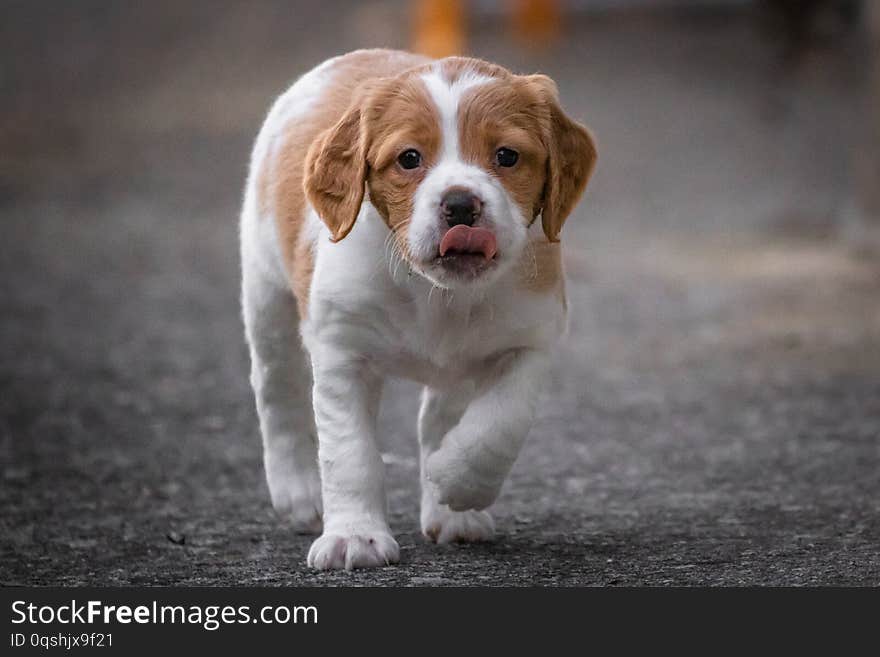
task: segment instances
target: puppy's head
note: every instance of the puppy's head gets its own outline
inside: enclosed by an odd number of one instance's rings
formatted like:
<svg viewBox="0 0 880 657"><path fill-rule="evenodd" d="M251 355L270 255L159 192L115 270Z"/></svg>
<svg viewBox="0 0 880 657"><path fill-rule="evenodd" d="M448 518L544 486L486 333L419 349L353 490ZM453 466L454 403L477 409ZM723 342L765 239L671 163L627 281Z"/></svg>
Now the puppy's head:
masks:
<svg viewBox="0 0 880 657"><path fill-rule="evenodd" d="M568 118L561 109L555 84L544 75L519 76L479 60L451 58L392 77L370 80L360 87L344 116L313 143L306 160L305 187L308 198L337 241L343 239L353 227L365 193L390 228L396 248L411 268L441 287L454 288L492 280L518 259L526 243L527 227L540 215L547 240L557 241L562 225L581 195L595 166L596 150L589 130Z"/></svg>

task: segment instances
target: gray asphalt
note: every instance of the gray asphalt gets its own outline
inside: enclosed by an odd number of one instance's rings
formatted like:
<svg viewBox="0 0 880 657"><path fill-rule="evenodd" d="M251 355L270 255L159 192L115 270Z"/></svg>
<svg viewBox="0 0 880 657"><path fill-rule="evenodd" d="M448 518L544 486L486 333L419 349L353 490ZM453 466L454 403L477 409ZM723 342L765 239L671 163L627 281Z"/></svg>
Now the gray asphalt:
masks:
<svg viewBox="0 0 880 657"><path fill-rule="evenodd" d="M396 381L386 391L380 426L387 467L391 523L402 548L400 566L352 573L312 573L304 567L310 538L296 535L275 517L268 502L239 315L236 219L250 145L269 103L293 78L325 57L360 46L406 46L406 25L398 2L306 9L307 4L157 3L136 6L86 1L67 8L56 3L11 3L0 29L4 65L0 141L0 580L3 584L598 585L880 585L880 262L839 240L836 218L851 205L851 151L858 138L858 60L853 42L823 40L795 63L784 63L776 36L761 31L751 14L649 16L629 14L574 21L560 46L535 54L512 42L490 19L473 26L472 52L525 72L542 71L556 77L569 112L592 126L601 147L595 182L564 233L573 322L532 435L495 509L499 536L491 544L438 547L424 543L418 532L415 421L417 389Z"/></svg>

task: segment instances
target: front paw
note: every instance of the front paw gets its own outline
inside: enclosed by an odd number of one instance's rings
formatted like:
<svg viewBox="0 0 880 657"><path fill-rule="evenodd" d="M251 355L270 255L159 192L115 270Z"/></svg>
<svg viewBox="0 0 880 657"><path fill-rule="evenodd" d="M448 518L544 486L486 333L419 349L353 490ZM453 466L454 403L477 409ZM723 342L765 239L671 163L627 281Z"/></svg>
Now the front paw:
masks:
<svg viewBox="0 0 880 657"><path fill-rule="evenodd" d="M399 561L399 546L391 534L384 530L369 530L354 532L326 532L313 542L307 560L308 566L319 570L367 568L386 566Z"/></svg>
<svg viewBox="0 0 880 657"><path fill-rule="evenodd" d="M423 535L431 541L440 544L456 542L477 542L490 540L494 535L494 522L492 517L488 512L471 510L460 512L452 511L447 505L434 505L422 509L421 525Z"/></svg>
<svg viewBox="0 0 880 657"><path fill-rule="evenodd" d="M430 485L434 487L435 498L439 503L448 505L453 511L480 510L487 508L498 498L503 481L503 477L497 480L477 472L473 469L460 451L451 446L443 446L427 458L426 477Z"/></svg>

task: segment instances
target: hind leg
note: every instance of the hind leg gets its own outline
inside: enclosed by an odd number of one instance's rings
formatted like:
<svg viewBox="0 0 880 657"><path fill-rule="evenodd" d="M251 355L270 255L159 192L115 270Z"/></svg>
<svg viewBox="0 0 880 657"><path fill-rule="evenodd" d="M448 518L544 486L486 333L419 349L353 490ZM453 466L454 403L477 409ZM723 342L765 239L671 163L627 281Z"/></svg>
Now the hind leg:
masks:
<svg viewBox="0 0 880 657"><path fill-rule="evenodd" d="M301 344L298 330L299 320L295 299L283 280L279 280L258 267L247 256L243 260L243 312L251 360L251 384L254 392L264 452L265 471L273 507L290 521L299 532L321 532L322 503L317 455L317 440L311 396L312 380L309 358Z"/></svg>

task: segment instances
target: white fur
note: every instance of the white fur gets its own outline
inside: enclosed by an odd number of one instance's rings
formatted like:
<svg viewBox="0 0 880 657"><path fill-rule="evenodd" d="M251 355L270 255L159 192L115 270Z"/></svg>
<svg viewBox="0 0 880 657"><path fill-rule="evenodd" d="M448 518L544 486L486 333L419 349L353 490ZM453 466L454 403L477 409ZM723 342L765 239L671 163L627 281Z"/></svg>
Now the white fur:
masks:
<svg viewBox="0 0 880 657"><path fill-rule="evenodd" d="M478 167L461 162L458 152L455 113L460 94L481 80L471 77L450 87L436 75L425 81L443 116L443 158L420 186L414 207L412 248L417 254L436 247L439 235L432 233L440 193L451 184L471 186L483 199L498 238L500 265L490 280L443 290L439 272L413 272L389 251L389 230L371 203L365 201L351 234L336 244L312 208L308 208L308 229L314 237L315 269L310 290L308 318L299 323L280 259L273 217L258 217L254 176L249 180L242 217L243 308L270 491L275 505L305 527L317 527L317 515L323 508L323 533L310 548L307 562L318 569L375 566L397 561L400 551L387 523L383 471L376 421L383 379L397 375L425 384L419 419L422 473L422 532L436 542L491 538L494 525L485 509L495 500L529 430L546 375L549 350L565 329L565 310L556 293L539 294L523 289L512 269L529 239L544 239L539 228L526 229L516 207L502 187ZM275 105L257 141L251 170L270 152L283 125L311 107L323 83L333 73L332 60L300 79ZM321 493L316 490L315 433L317 429ZM305 350L294 340L299 329Z"/></svg>
<svg viewBox="0 0 880 657"><path fill-rule="evenodd" d="M464 72L451 84L444 79L438 65L434 65L430 71L421 76L426 87L439 112L442 132L441 160L455 161L460 159L457 113L460 100L465 92L473 88L490 82L491 78L469 71Z"/></svg>

